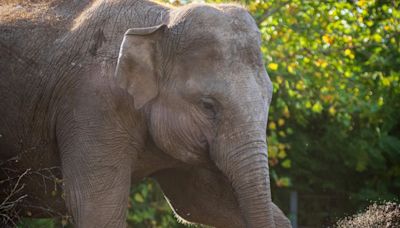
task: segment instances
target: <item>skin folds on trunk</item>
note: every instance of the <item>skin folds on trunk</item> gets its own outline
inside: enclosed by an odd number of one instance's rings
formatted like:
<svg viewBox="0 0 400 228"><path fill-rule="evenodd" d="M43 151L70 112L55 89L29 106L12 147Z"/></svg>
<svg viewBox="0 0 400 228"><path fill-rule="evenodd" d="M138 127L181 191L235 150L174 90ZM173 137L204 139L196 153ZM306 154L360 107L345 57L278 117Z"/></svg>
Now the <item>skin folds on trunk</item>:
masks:
<svg viewBox="0 0 400 228"><path fill-rule="evenodd" d="M266 73L264 68L259 70L264 73L253 78L251 71L244 71L238 74L243 75L232 86L230 90L242 95L229 102L233 107L231 110L224 114L225 119L221 120L211 152L211 156L217 166L225 175L231 183L234 191L235 196L245 220L246 227L253 228L266 227L271 228L275 228L276 224L274 220L273 205L271 198L266 133L269 105L272 94L265 94L266 88L270 89L266 92L271 92L271 84Z"/></svg>
<svg viewBox="0 0 400 228"><path fill-rule="evenodd" d="M219 137L217 146L222 156L216 156L216 161L217 165L228 178L232 184L239 205L246 221L246 226L251 228L266 227L275 227L273 216L269 177L267 150L266 138L264 124L259 124L259 126L252 126L251 124L234 131L225 131L232 132L228 137Z"/></svg>

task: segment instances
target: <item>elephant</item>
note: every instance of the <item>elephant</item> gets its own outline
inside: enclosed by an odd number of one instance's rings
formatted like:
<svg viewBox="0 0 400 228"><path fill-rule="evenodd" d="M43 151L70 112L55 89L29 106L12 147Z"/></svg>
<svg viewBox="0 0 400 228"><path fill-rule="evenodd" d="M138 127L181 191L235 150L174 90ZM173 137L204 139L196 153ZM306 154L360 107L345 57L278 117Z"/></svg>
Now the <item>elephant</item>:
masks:
<svg viewBox="0 0 400 228"><path fill-rule="evenodd" d="M173 210L182 220L218 227L290 227L290 223L283 213L271 200L266 134L268 111L272 96L272 84L265 69L260 48L260 33L253 18L243 7L233 4L205 4L199 3L176 7L145 0L97 0L69 1L53 0L37 5L31 2L31 11L23 18L0 15L0 163L2 180L13 174L23 174L16 184L24 183L19 194L27 194L16 210L25 216L40 217L71 215L75 227L125 227L130 188L146 177L154 178L159 184ZM49 8L40 8L47 3ZM5 199L4 190L0 197ZM24 3L17 10L23 10Z"/></svg>

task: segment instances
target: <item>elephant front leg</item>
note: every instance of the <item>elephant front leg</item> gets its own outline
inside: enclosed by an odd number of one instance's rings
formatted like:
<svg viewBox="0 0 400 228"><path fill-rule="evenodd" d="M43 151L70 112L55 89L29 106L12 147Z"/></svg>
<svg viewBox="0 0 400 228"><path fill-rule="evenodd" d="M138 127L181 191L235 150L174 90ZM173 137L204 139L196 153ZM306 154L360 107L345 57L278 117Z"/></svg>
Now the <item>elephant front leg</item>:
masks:
<svg viewBox="0 0 400 228"><path fill-rule="evenodd" d="M98 145L92 145L77 139L78 143L72 142L62 152L62 167L63 173L65 198L67 206L73 218L74 224L76 228L126 227L126 213L127 209L130 185L130 160L127 155L124 155L123 151L116 148L110 148L95 140L90 142Z"/></svg>

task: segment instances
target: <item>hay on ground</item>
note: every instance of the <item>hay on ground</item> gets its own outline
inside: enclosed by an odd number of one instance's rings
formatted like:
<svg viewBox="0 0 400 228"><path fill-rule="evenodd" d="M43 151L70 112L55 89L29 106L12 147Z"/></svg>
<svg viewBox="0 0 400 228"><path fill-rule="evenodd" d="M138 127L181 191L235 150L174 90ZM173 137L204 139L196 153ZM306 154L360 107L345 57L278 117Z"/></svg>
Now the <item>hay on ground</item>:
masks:
<svg viewBox="0 0 400 228"><path fill-rule="evenodd" d="M382 205L374 204L370 205L365 212L352 216L347 217L341 220L337 223L337 227L342 228L400 228L400 205L395 203L390 203L390 202Z"/></svg>

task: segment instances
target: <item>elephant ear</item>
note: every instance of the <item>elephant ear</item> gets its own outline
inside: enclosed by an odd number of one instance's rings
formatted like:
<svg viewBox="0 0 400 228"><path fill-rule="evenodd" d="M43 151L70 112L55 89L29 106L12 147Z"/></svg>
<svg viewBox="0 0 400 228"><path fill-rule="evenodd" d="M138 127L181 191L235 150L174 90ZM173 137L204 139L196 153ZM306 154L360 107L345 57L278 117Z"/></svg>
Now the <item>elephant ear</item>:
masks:
<svg viewBox="0 0 400 228"><path fill-rule="evenodd" d="M158 87L157 83L160 72L157 64L161 55L160 41L167 25L158 25L158 26L142 28L132 28L126 31L120 50L116 71L116 81L120 87L127 90L127 92L133 96L135 108L139 109L158 95Z"/></svg>

